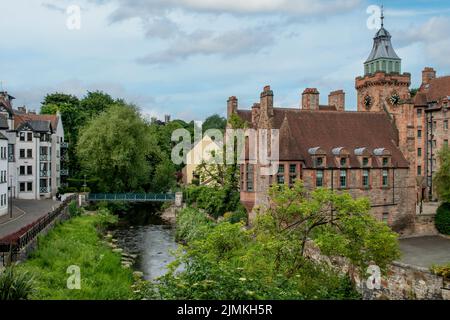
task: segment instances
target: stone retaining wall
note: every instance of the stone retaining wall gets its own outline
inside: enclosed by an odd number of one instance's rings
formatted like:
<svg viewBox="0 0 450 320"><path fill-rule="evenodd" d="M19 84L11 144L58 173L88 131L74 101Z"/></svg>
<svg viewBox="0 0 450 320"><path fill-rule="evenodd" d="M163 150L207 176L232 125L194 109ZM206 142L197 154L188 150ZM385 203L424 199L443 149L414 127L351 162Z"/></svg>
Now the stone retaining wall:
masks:
<svg viewBox="0 0 450 320"><path fill-rule="evenodd" d="M450 280L444 280L444 278L431 273L428 269L396 262L391 265L386 275L382 276L381 281L381 289L370 290L367 286L367 280L370 275L366 275L362 279L360 275L347 260L341 257L328 257L321 254L319 249L311 242L309 242L306 249L307 256L316 261L327 263L335 267L338 271L349 275L358 290L362 295L364 300L378 300L382 299L395 300L409 300L413 299L424 300L450 300Z"/></svg>

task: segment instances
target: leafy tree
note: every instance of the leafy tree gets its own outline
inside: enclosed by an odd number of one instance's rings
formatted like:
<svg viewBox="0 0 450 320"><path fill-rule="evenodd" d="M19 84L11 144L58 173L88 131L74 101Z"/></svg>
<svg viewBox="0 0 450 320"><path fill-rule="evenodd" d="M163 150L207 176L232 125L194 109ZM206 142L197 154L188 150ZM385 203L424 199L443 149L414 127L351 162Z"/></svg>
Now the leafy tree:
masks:
<svg viewBox="0 0 450 320"><path fill-rule="evenodd" d="M118 100L114 101L114 100L110 95L100 91L96 91L94 92L88 92L86 96L82 99L80 103L80 107L84 114L88 120L97 115L107 110L111 105L115 104L119 104L124 105L124 103L122 100Z"/></svg>
<svg viewBox="0 0 450 320"><path fill-rule="evenodd" d="M276 259L279 248L286 246L284 239L274 237L263 232L254 237L255 230L246 230L241 223L232 224L226 221L215 225L210 222L198 211L189 208L180 213L181 226L178 235L181 239L188 241L187 246L180 249L178 259L171 265L169 273L158 280L154 297L165 299L245 300L272 299L348 299L359 298L347 276L339 275L328 266L308 261L301 268L296 270L293 274L289 272L289 264L292 259L286 259L282 268L276 268ZM183 272L176 272L181 263L184 267ZM299 255L297 251L290 251L291 256Z"/></svg>
<svg viewBox="0 0 450 320"><path fill-rule="evenodd" d="M82 166L90 177L100 177L99 187L106 192L129 192L142 190L146 184L150 184L150 164L147 159L155 150L156 138L150 134L148 127L142 119L136 107L129 105L114 105L97 117L91 120L81 134L77 149Z"/></svg>
<svg viewBox="0 0 450 320"><path fill-rule="evenodd" d="M444 147L439 154L440 167L439 171L435 173L434 179L434 183L435 189L440 199L445 202L450 203L450 147Z"/></svg>
<svg viewBox="0 0 450 320"><path fill-rule="evenodd" d="M156 192L167 192L171 190L173 191L176 186L176 169L173 163L168 159L161 162L156 166L155 173L153 180L154 181L152 190Z"/></svg>
<svg viewBox="0 0 450 320"><path fill-rule="evenodd" d="M225 129L227 125L227 119L218 115L219 114L214 114L206 119L203 124L203 133L210 129L217 129L222 131L222 133Z"/></svg>
<svg viewBox="0 0 450 320"><path fill-rule="evenodd" d="M369 212L370 204L367 198L354 199L347 193L337 193L333 190L318 188L308 195L302 183L299 179L291 189L288 185L270 187L269 193L270 200L265 220L263 226L270 226L276 234L285 234L289 237L296 237L299 249L300 257L304 257L306 245L312 238L324 254L342 256L347 258L363 272L372 263L377 265L384 270L392 261L399 257L399 250L397 236L387 225L374 219ZM296 257L295 268L300 267L304 260ZM280 251L280 260L284 253L287 247Z"/></svg>

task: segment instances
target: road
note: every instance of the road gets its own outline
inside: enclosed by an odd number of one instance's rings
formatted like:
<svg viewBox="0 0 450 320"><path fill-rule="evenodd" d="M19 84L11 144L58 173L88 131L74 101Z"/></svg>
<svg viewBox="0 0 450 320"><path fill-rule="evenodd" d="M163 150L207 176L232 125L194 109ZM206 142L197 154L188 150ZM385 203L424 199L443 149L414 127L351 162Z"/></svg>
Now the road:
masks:
<svg viewBox="0 0 450 320"><path fill-rule="evenodd" d="M402 257L400 261L404 263L428 268L435 264L438 265L450 263L450 239L438 236L427 236L429 237L424 237L404 239L400 240L400 248L402 253Z"/></svg>
<svg viewBox="0 0 450 320"><path fill-rule="evenodd" d="M44 216L55 208L61 203L59 202L48 199L44 200L22 200L16 199L12 201L13 209L13 217L14 218L10 219L8 214L4 216L0 217L0 238L4 237L17 231Z"/></svg>

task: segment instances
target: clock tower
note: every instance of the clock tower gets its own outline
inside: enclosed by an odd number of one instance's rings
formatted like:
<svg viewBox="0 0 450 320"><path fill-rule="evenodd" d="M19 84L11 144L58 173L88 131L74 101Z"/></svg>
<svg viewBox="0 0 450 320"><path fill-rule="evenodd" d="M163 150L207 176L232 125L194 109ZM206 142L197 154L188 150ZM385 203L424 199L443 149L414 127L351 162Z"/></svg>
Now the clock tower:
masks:
<svg viewBox="0 0 450 320"><path fill-rule="evenodd" d="M411 73L402 73L402 62L392 46L390 33L384 27L384 15L382 11L381 22L381 27L375 35L372 51L364 64L364 76L356 78L357 102L357 109L361 112L383 112L387 114L391 121L397 132L397 145L410 164L410 170L409 179L404 182L413 188L416 187L416 169L417 164L416 153L416 131L414 115L414 104L412 101L409 88L411 84Z"/></svg>
<svg viewBox="0 0 450 320"><path fill-rule="evenodd" d="M411 75L408 73L402 73L402 69L401 60L392 46L390 33L384 27L384 14L382 14L381 20L382 22L381 27L374 37L373 48L368 58L364 64L364 76L356 78L356 88L358 95L357 107L358 111L371 112L380 112L385 111L392 117L402 112L402 107L405 103L409 103L411 98L409 88L411 81Z"/></svg>

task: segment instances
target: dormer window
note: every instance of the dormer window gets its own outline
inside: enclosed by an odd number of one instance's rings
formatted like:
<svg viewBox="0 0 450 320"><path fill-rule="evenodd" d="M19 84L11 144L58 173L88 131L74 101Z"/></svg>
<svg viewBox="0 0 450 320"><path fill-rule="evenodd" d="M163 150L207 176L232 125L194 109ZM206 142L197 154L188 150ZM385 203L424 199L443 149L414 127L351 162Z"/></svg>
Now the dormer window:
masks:
<svg viewBox="0 0 450 320"><path fill-rule="evenodd" d="M365 157L364 156L362 163L363 161L363 167L368 167L369 165L369 158Z"/></svg>
<svg viewBox="0 0 450 320"><path fill-rule="evenodd" d="M323 157L317 157L316 160L316 166L318 167L322 167L323 165Z"/></svg>
<svg viewBox="0 0 450 320"><path fill-rule="evenodd" d="M347 158L342 158L341 157L340 162L341 167L343 167L347 166Z"/></svg>
<svg viewBox="0 0 450 320"><path fill-rule="evenodd" d="M382 158L382 163L383 167L387 167L389 164L389 158L385 157Z"/></svg>

